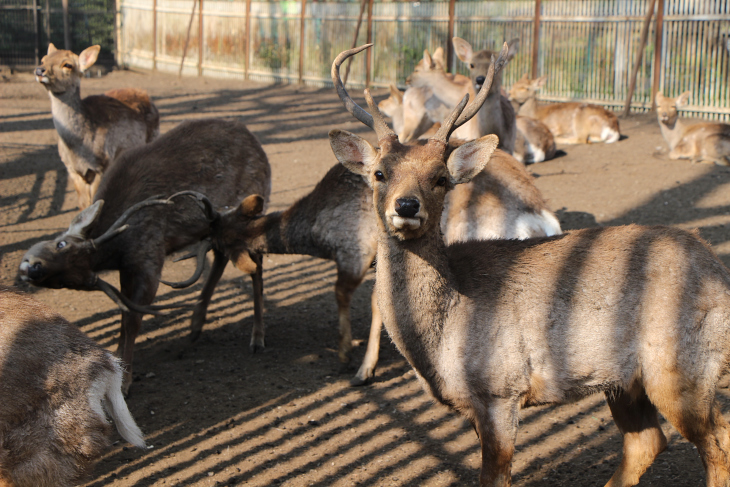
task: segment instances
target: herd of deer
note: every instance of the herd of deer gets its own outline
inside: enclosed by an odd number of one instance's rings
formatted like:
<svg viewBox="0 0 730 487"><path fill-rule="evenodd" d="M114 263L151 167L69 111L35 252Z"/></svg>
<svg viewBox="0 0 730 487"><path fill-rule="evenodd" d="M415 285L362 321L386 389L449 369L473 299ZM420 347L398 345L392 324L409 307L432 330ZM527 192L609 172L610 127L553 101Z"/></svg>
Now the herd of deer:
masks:
<svg viewBox="0 0 730 487"><path fill-rule="evenodd" d="M168 285L186 288L201 278L207 252L213 250L214 260L192 315L191 337L199 337L214 290L229 260L253 278L254 297L253 351L264 348L262 254L296 252L336 261L336 295L339 317L339 358L349 363L352 346L350 307L352 296L377 258L370 334L365 358L352 383L363 384L373 379L382 325L433 397L469 418L482 444L481 486L509 486L520 408L537 404L562 403L602 390L624 441L623 459L607 486L633 486L668 443L657 420L660 413L697 447L707 472L707 486L730 486L730 430L714 399L716 384L730 362L730 272L697 234L668 227L602 227L563 233L524 164L553 158L556 143L616 142L620 136L617 116L599 106L581 103L539 104L536 95L546 78L518 80L506 95L502 88L502 69L517 52L517 39L505 44L501 52L475 51L464 39L453 38L455 53L469 66L470 77L446 73L442 50L424 54L403 92L391 86L391 96L377 106L366 89L367 112L352 100L339 78L340 64L370 45L340 53L332 65L332 80L347 111L377 133L378 148L357 135L335 128L328 136L338 162L309 194L284 211L265 213L271 190L271 168L260 144L241 122L212 119L186 121L159 137L159 113L143 90L125 89L81 99L80 79L99 54L98 45L77 54L51 46L34 74L48 91L62 159L75 186L81 211L60 237L34 245L21 260L19 278L36 286L104 291L123 309L117 359L52 311L13 289L0 290L0 487L67 486L83 478L108 443L107 412L124 438L138 447L145 444L123 398L131 383L134 345L144 313L160 313L163 307L153 305L166 255L198 244L198 265L191 279ZM687 102L687 92L674 100L657 95L658 118L673 157L730 165L730 125L703 123L683 127L676 110ZM120 291L97 276L103 270L119 270Z"/></svg>

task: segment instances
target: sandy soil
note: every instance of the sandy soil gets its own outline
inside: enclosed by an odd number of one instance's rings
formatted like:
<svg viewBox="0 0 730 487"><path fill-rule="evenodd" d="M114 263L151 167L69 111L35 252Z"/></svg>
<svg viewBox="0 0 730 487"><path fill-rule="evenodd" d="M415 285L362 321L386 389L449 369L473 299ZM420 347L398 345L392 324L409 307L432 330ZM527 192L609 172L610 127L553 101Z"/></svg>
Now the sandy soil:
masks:
<svg viewBox="0 0 730 487"><path fill-rule="evenodd" d="M217 289L201 339L191 345L188 339L189 309L161 317L146 317L136 348L135 380L128 404L150 443L146 451L125 447L120 438L97 466L88 487L268 485L305 486L421 486L476 485L480 452L476 436L464 419L433 402L422 390L409 367L384 334L379 368L373 385L352 389L348 383L365 351L358 347L352 367L343 370L337 359L337 327L333 263L305 256L266 256L265 261L267 351L253 355L248 348L252 317L251 282L230 265ZM564 147L567 156L530 167L539 186L566 230L596 225L663 224L699 229L725 262L730 265L730 169L669 160L655 118L644 115L621 120L622 131L629 137L613 145ZM148 89L161 111L163 133L184 119L200 117L236 117L245 121L262 142L273 166L272 210L283 209L309 191L335 161L326 134L335 126L371 136L343 110L332 90L113 71L107 77L83 80L84 96L127 85ZM13 285L21 256L33 243L50 238L65 229L76 212L76 198L59 157L47 94L30 76L21 74L0 85L0 283ZM578 485L603 486L620 460L621 439L601 395L594 395L574 404L523 410L513 469L514 485L522 487ZM115 349L120 313L104 294L24 288L53 307L107 348ZM643 477L641 485L695 486L703 483L703 469L695 448L664 423L671 444ZM353 303L354 337L367 339L372 277L357 292ZM181 291L161 285L157 302L193 301L201 284ZM168 262L163 276L172 280L190 276L194 264ZM725 411L730 412L727 389L718 391Z"/></svg>

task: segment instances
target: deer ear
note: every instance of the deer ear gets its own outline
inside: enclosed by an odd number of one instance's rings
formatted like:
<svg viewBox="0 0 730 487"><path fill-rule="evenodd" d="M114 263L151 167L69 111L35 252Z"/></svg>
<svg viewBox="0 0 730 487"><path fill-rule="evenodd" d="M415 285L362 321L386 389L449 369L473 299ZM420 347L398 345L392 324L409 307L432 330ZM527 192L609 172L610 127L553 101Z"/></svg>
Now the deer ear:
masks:
<svg viewBox="0 0 730 487"><path fill-rule="evenodd" d="M434 63L432 58L428 50L424 48L423 55L423 63L425 68L430 70L434 68Z"/></svg>
<svg viewBox="0 0 730 487"><path fill-rule="evenodd" d="M369 170L378 157L378 151L368 142L364 139L352 133L342 130L334 129L329 132L329 137L332 150L339 162L352 172L364 176L368 181Z"/></svg>
<svg viewBox="0 0 730 487"><path fill-rule="evenodd" d="M518 52L519 51L519 47L520 39L518 38L514 38L507 42L508 46L508 50L507 61L511 60Z"/></svg>
<svg viewBox="0 0 730 487"><path fill-rule="evenodd" d="M389 85L390 93L391 97L392 97L401 104L402 104L403 100L403 92L400 91L395 85L391 84Z"/></svg>
<svg viewBox="0 0 730 487"><path fill-rule="evenodd" d="M104 200L99 200L80 212L72 221L68 229L65 233L69 235L76 235L85 238L99 217L104 204Z"/></svg>
<svg viewBox="0 0 730 487"><path fill-rule="evenodd" d="M676 101L676 105L677 107L686 106L688 103L691 93L690 91L686 91L680 95L677 99Z"/></svg>
<svg viewBox="0 0 730 487"><path fill-rule="evenodd" d="M658 90L655 96L655 104L658 105L662 104L663 100L664 102L664 97L662 93L659 91Z"/></svg>
<svg viewBox="0 0 730 487"><path fill-rule="evenodd" d="M447 167L451 176L451 180L452 184L459 184L468 182L481 172L489 161L498 144L499 140L496 135L491 134L469 142L455 149L450 155L447 162Z"/></svg>
<svg viewBox="0 0 730 487"><path fill-rule="evenodd" d="M434 52L432 58L434 62L440 64L442 68L446 68L446 64L444 56L444 50L443 48L439 46Z"/></svg>
<svg viewBox="0 0 730 487"><path fill-rule="evenodd" d="M545 85L547 80L547 76L541 76L535 81L535 85L539 88L540 88Z"/></svg>
<svg viewBox="0 0 730 487"><path fill-rule="evenodd" d="M454 37L452 40L453 47L455 52L460 60L466 63L470 63L472 59L473 52L472 47L467 41L458 37Z"/></svg>
<svg viewBox="0 0 730 487"><path fill-rule="evenodd" d="M96 45L88 48L83 51L79 54L79 69L83 72L94 64L97 60L100 49L100 45Z"/></svg>
<svg viewBox="0 0 730 487"><path fill-rule="evenodd" d="M48 55L49 55L57 51L57 49L53 43L49 43L47 54Z"/></svg>
<svg viewBox="0 0 730 487"><path fill-rule="evenodd" d="M262 213L264 209L264 198L257 194L253 194L255 195L250 195L243 199L241 203L239 208L242 215L248 217L254 217Z"/></svg>

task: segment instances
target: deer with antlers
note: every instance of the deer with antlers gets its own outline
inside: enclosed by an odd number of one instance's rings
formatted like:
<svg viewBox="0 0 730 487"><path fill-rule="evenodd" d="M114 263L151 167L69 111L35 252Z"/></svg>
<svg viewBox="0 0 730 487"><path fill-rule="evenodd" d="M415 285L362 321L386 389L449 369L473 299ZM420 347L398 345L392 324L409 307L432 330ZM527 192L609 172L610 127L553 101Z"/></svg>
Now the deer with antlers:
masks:
<svg viewBox="0 0 730 487"><path fill-rule="evenodd" d="M117 352L125 363L124 392L128 392L131 381L134 342L140 330L143 313L157 313L160 309L151 305L160 282L183 288L194 283L202 273L206 252L212 248L209 240L213 207L235 206L249 194L261 195L264 206L270 194L271 172L267 157L258 141L241 122L212 119L183 122L150 144L124 152L103 178L93 204L74 218L67 231L55 239L36 243L24 256L19 269L20 278L36 286L105 291L122 309L121 333ZM179 283L160 281L165 256L200 242L197 269L189 280ZM209 302L228 261L222 252L214 248L213 265L194 310L191 325L193 338L197 338L204 323ZM237 266L251 275L254 289L254 322L262 322L263 302L261 255L247 254L238 256ZM121 292L99 278L98 273L105 270L119 270ZM166 199L157 195L172 195Z"/></svg>
<svg viewBox="0 0 730 487"><path fill-rule="evenodd" d="M346 110L377 133L379 149L355 134L338 129L330 131L330 142L337 159L351 171L367 179L378 224L376 279L377 303L390 338L420 376L426 389L438 400L461 413L473 424L482 447L481 486L509 486L520 408L538 404L561 403L603 390L615 421L623 436L623 459L607 486L633 486L668 443L658 421L658 412L696 446L706 470L707 486L730 486L730 430L714 398L717 380L730 361L730 272L698 235L670 227L625 226L584 229L557 236L516 241L470 241L446 245L439 230L447 192L473 178L488 164L498 142L492 134L448 151L448 140L453 131L476 113L480 106L465 97L435 136L422 146L403 146L384 121L367 89L368 113L350 98L338 77L333 80ZM369 45L340 53L336 65ZM483 86L488 87L495 74L491 68Z"/></svg>
<svg viewBox="0 0 730 487"><path fill-rule="evenodd" d="M132 88L111 90L103 95L90 96L82 99L80 95L80 83L82 75L96 62L101 46L91 46L77 55L71 51L58 49L51 43L35 72L36 80L42 84L49 94L54 125L59 135L58 149L62 161L66 167L76 190L80 209L90 206L103 174L121 151L148 143L159 135L159 112L145 91Z"/></svg>

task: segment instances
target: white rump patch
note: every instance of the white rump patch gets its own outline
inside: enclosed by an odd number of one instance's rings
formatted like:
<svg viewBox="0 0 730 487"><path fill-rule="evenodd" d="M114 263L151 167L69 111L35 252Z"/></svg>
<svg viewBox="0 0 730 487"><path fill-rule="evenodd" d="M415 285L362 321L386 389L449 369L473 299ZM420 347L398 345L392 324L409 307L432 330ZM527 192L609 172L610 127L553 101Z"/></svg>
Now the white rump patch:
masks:
<svg viewBox="0 0 730 487"><path fill-rule="evenodd" d="M515 228L516 238L521 240L539 236L550 236L559 235L562 233L559 222L555 216L547 210L543 210L541 214L527 213L520 215L516 222Z"/></svg>
<svg viewBox="0 0 730 487"><path fill-rule="evenodd" d="M607 143L613 143L619 140L620 134L616 131L609 127L604 127L601 132L601 139Z"/></svg>

